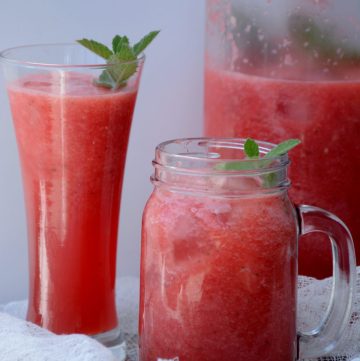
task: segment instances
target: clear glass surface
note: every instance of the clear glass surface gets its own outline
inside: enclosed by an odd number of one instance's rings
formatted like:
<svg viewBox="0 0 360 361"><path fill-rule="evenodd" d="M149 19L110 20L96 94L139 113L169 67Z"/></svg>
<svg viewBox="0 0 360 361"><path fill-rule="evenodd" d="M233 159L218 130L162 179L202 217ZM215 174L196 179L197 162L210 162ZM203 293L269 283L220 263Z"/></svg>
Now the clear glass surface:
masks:
<svg viewBox="0 0 360 361"><path fill-rule="evenodd" d="M205 116L204 131L206 136L257 138L277 143L290 138L300 138L303 144L292 152L293 164L290 174L293 185L289 194L295 203L300 204L312 200L314 205L329 210L344 220L354 236L356 253L360 256L360 223L357 218L360 195L357 184L357 170L360 166L360 145L357 138L360 133L360 28L359 23L360 9L358 0L340 1L334 0L314 1L292 0L207 0L207 13L205 85ZM305 238L300 246L300 273L323 278L331 275L331 248L326 238L318 235L313 235Z"/></svg>
<svg viewBox="0 0 360 361"><path fill-rule="evenodd" d="M336 345L349 319L355 273L355 261L351 235L342 222L330 213L308 206L294 207L287 195L289 184L287 175L288 159L287 154L267 161L243 159L244 139L211 139L201 138L169 141L158 146L153 164L155 171L152 178L155 188L147 203L143 214L139 335L141 361L178 358L182 361L217 361L221 359L229 361L265 360L272 361L293 361L301 354L307 357L324 355ZM297 350L296 304L297 282L297 238L314 231L326 232L333 245L333 258L335 273L333 293L326 318L315 330L299 333L301 348ZM242 170L225 170L220 164L241 161ZM259 141L261 154L267 153L274 145Z"/></svg>
<svg viewBox="0 0 360 361"><path fill-rule="evenodd" d="M298 211L300 219L300 232L302 236L311 233L323 233L329 238L331 245L333 257L332 261L334 270L333 288L329 305L327 311L322 320L321 324L312 330L303 331L299 331L300 353L300 358L307 358L319 356L332 351L338 343L350 319L352 306L356 284L356 262L353 241L350 232L345 224L336 216L322 209L306 205L298 206Z"/></svg>
<svg viewBox="0 0 360 361"><path fill-rule="evenodd" d="M103 71L111 71L114 66L100 63L99 58L77 44L49 44L20 47L3 51L0 56L7 82L7 87L21 164L27 219L29 254L29 302L27 319L59 334L80 333L97 336L105 344L118 336L118 322L115 305L115 279L118 224L122 182L129 135L143 61L143 57L132 63L136 71L124 87L114 90L99 86L95 82Z"/></svg>

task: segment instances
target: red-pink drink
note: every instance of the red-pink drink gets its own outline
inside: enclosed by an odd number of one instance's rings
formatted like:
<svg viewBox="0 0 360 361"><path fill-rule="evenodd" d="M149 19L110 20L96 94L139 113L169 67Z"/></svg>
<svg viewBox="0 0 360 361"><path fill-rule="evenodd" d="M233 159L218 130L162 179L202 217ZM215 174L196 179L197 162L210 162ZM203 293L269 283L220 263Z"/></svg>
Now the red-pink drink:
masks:
<svg viewBox="0 0 360 361"><path fill-rule="evenodd" d="M117 235L121 189L129 134L136 97L136 88L113 91L93 84L94 76L72 72L62 73L50 72L45 74L28 75L9 84L8 90L21 161L27 213L30 265L30 287L28 319L57 333L75 333L98 334L117 328L117 319L114 297Z"/></svg>
<svg viewBox="0 0 360 361"><path fill-rule="evenodd" d="M162 143L156 148L152 181L155 187L143 213L139 329L140 361L174 360L187 361L246 361L250 360L273 361L293 361L298 358L312 358L334 349L349 321L353 285L356 277L353 247L351 236L341 220L332 214L316 207L301 205L294 207L286 193L290 184L287 175L288 158L286 154L265 159L244 159L245 139L223 139L195 138L174 140ZM329 313L308 335L298 334L296 326L297 256L298 236L320 231L331 236L334 248L333 262L335 270L333 296ZM271 144L259 141L259 149L262 157L275 147Z"/></svg>
<svg viewBox="0 0 360 361"><path fill-rule="evenodd" d="M326 77L317 81L281 80L243 74L239 72L222 71L208 67L205 73L205 134L209 136L232 137L251 137L276 142L291 138L300 138L303 145L293 151L291 173L292 187L290 194L295 203L311 203L331 211L342 218L349 226L355 240L356 252L360 262L360 223L357 218L360 193L355 171L360 167L360 145L357 138L360 133L360 80L347 80L325 81ZM319 242L318 237L305 238L300 245L300 273L321 277L329 276L331 272L330 244L326 238ZM357 79L356 71L350 78Z"/></svg>
<svg viewBox="0 0 360 361"><path fill-rule="evenodd" d="M215 361L222 360L233 361L246 360L289 361L295 358L296 272L295 268L296 248L296 227L292 206L284 194L248 199L225 199L182 194L157 189L152 195L145 210L143 228L142 269L147 271L141 281L144 286L141 293L140 338L141 361L154 361L159 358L170 359L178 356L181 361Z"/></svg>
<svg viewBox="0 0 360 361"><path fill-rule="evenodd" d="M139 333L140 361L178 360L183 361L247 361L251 360L272 361L294 361L299 355L303 358L311 358L334 349L349 320L355 274L355 262L351 237L343 223L332 214L316 207L301 205L294 207L286 194L290 184L287 175L288 158L286 154L266 159L244 159L245 139L217 139L199 138L195 139L179 139L162 143L156 149L152 181L155 188L145 208L143 218L142 241ZM334 248L335 277L331 310L321 323L315 326L313 334L297 334L296 320L297 266L297 238L307 233L320 231L331 236ZM272 144L259 142L261 156L274 149Z"/></svg>
<svg viewBox="0 0 360 361"><path fill-rule="evenodd" d="M360 263L360 223L357 218L360 195L357 185L357 170L360 166L360 145L356 137L360 132L360 54L359 39L360 31L359 20L360 8L357 0L350 0L341 3L336 1L301 1L295 0L277 1L219 0L206 0L207 7L205 66L205 112L204 135L214 137L234 137L262 139L275 143L292 138L300 139L303 145L294 150L292 157L293 164L290 175L292 182L290 196L295 203L310 203L333 212L347 223L353 235L357 255ZM331 249L329 240L324 235L310 235L300 245L299 273L322 278L331 276Z"/></svg>
<svg viewBox="0 0 360 361"><path fill-rule="evenodd" d="M285 171L274 175L284 187L276 188L277 180L272 190L265 190L266 175L247 173L216 174L214 168L220 157L226 159L226 154L243 154L241 146L235 147L237 143L200 140L182 140L165 143L157 148L153 180L155 189L146 206L143 217L141 275L140 326L140 349L141 361L154 361L179 357L180 361L251 360L284 361L294 360L296 352L296 320L297 244L298 228L294 209L287 196ZM285 169L287 162L283 159L275 161L279 169Z"/></svg>

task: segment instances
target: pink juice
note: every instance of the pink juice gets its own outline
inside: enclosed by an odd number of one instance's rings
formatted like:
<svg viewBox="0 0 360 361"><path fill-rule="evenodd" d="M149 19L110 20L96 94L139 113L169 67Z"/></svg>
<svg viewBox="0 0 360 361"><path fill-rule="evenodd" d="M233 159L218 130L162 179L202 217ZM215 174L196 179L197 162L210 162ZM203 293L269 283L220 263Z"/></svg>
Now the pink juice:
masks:
<svg viewBox="0 0 360 361"><path fill-rule="evenodd" d="M26 204L29 246L30 274L30 292L27 319L58 333L74 333L97 334L113 329L118 325L114 298L117 234L122 181L129 134L136 97L136 91L126 90L111 91L94 85L92 76L78 73L68 73L63 77L55 73L29 75L10 84L8 90L21 162Z"/></svg>
<svg viewBox="0 0 360 361"><path fill-rule="evenodd" d="M250 360L273 361L294 361L296 354L296 249L297 227L292 206L284 191L269 195L256 195L251 198L224 198L168 191L160 188L155 190L147 204L143 217L141 281L140 324L140 361L153 361L178 357L182 361L246 361Z"/></svg>
<svg viewBox="0 0 360 361"><path fill-rule="evenodd" d="M247 75L237 72L223 71L207 68L205 74L205 132L206 136L229 137L251 137L277 143L290 138L299 138L302 142L301 146L292 151L292 165L290 173L292 184L290 195L295 203L310 203L329 210L344 220L353 234L357 256L360 261L360 223L357 218L360 195L357 176L360 165L360 144L357 139L360 132L360 81L352 80L327 81L320 79L316 81L281 80ZM331 271L330 245L327 239L311 236L300 241L300 273L322 278L330 275ZM356 79L358 73L354 73L349 79Z"/></svg>

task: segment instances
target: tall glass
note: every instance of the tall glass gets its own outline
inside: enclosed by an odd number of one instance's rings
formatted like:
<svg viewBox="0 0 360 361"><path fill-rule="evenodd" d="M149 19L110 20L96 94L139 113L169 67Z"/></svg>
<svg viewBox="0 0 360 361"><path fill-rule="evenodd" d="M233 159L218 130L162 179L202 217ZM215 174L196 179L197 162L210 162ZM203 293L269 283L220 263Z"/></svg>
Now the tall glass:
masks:
<svg viewBox="0 0 360 361"><path fill-rule="evenodd" d="M29 301L27 319L58 334L77 333L95 335L100 341L107 342L117 337L119 332L115 301L115 283L117 239L120 199L128 140L144 57L130 64L138 69L123 88L113 90L96 85L95 80L104 70L109 70L113 66L100 63L97 57L79 45L73 44L52 44L19 47L3 51L0 56L7 80L7 87L20 157L26 207L29 248L30 278Z"/></svg>
<svg viewBox="0 0 360 361"><path fill-rule="evenodd" d="M254 137L277 143L289 138L301 138L303 146L293 150L294 165L291 170L292 188L289 194L297 204L310 199L316 206L328 209L344 219L354 236L356 252L360 263L360 223L357 216L360 199L360 191L358 185L358 170L360 166L360 145L358 138L360 130L360 9L358 0L339 1L335 0L207 0L207 35L205 85L205 134L209 136L232 137ZM312 236L303 240L300 251L300 272L318 277L329 276L331 272L330 249L325 239Z"/></svg>
<svg viewBox="0 0 360 361"><path fill-rule="evenodd" d="M319 356L331 351L337 344L349 320L356 275L353 245L349 231L337 217L319 208L301 205L294 207L288 196L289 180L287 176L288 156L284 155L267 160L245 160L243 150L245 141L241 139L182 139L163 143L157 146L152 179L154 190L146 206L143 217L141 270L140 317L139 328L141 361L173 360L188 361L261 361L288 361ZM296 325L297 264L297 239L312 232L325 232L331 241L335 271L334 287L328 310L320 325L308 332L298 331ZM220 164L241 161L240 170L224 170ZM260 142L261 153L265 154L274 147L271 143Z"/></svg>

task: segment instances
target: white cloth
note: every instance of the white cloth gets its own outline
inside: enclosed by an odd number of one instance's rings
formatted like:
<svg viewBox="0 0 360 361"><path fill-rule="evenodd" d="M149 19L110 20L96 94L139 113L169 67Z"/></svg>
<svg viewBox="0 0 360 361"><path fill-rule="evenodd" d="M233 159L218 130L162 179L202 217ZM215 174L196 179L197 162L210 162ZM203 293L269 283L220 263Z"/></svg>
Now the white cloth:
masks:
<svg viewBox="0 0 360 361"><path fill-rule="evenodd" d="M103 346L92 338L82 335L73 335L59 336L28 322L24 321L26 313L27 301L18 301L7 304L0 307L0 361L7 361L117 361L121 361L125 360L127 351L128 357L132 360L136 359L136 337L131 337L136 334L138 307L138 278L124 277L117 281L117 298L116 299L117 306L121 320L121 331L126 342L109 349ZM121 283L121 288L118 287Z"/></svg>
<svg viewBox="0 0 360 361"><path fill-rule="evenodd" d="M125 359L124 348L120 346L110 351L95 341L88 337L80 335L58 336L22 320L25 316L26 308L26 301L8 303L0 308L0 346L1 361L64 361L96 361L119 361ZM126 349L128 360L137 361L137 351L136 347L137 335L139 284L138 278L126 277L117 280L117 297L116 301L119 313L121 330L126 342ZM307 277L299 277L298 318L299 327L303 330L309 330L318 323L325 311L330 296L332 279L318 280ZM360 267L357 267L358 279L355 295L355 304L353 309L351 321L342 340L336 350L322 359L324 361L360 361Z"/></svg>
<svg viewBox="0 0 360 361"><path fill-rule="evenodd" d="M298 325L301 330L310 330L319 323L325 313L331 294L332 282L332 278L328 278L324 280L319 280L307 277L299 277L298 292ZM357 267L357 280L354 298L354 304L350 321L341 341L333 352L320 360L325 361L354 361L359 356L360 350L360 267Z"/></svg>
<svg viewBox="0 0 360 361"><path fill-rule="evenodd" d="M116 359L111 351L92 339L82 335L71 335L61 336L55 335L35 325L4 313L0 313L0 351L2 361L39 361L43 360L62 361L66 360L77 361L115 361Z"/></svg>

